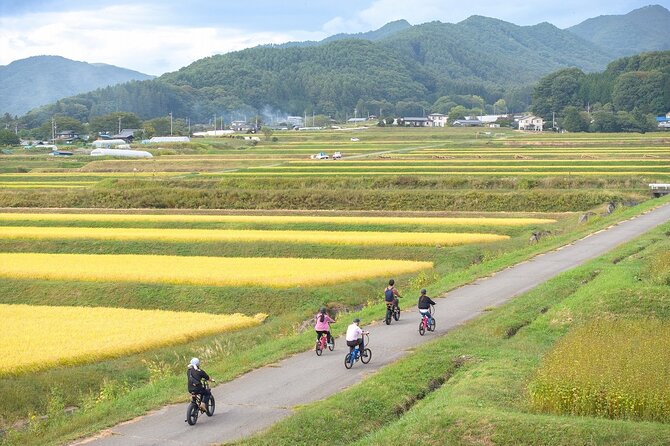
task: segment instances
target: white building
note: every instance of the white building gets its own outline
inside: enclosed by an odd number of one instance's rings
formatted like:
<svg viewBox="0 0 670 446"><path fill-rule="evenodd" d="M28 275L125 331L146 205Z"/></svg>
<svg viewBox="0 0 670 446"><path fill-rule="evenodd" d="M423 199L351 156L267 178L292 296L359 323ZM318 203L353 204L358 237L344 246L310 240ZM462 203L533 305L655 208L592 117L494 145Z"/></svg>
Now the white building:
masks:
<svg viewBox="0 0 670 446"><path fill-rule="evenodd" d="M519 119L518 124L519 122L519 130L543 131L544 120L542 118L535 116L531 115L529 116L525 116Z"/></svg>
<svg viewBox="0 0 670 446"><path fill-rule="evenodd" d="M429 113L428 118L431 123L432 127L444 127L448 125L447 123L448 119L448 115L446 115L438 113L433 113L435 114L430 114Z"/></svg>

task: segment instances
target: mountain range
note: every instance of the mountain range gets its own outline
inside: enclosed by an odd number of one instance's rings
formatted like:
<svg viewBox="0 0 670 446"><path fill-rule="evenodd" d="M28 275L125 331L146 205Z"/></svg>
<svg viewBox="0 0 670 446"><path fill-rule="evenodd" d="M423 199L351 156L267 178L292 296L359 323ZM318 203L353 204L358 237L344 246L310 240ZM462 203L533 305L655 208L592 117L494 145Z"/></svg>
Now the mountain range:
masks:
<svg viewBox="0 0 670 446"><path fill-rule="evenodd" d="M413 26L405 21L392 22L375 31L356 34L338 34L318 42L293 42L281 45L262 46L201 59L175 72L165 74L154 80L128 83L75 96L30 113L30 121L38 122L55 113L64 113L76 108L80 120L119 110L130 111L145 119L172 114L201 122L221 113L237 111L250 115L266 109L301 115L305 112L343 116L355 109L361 111L395 110L399 113L417 113L444 97L476 95L491 103L503 97L513 110L528 107L533 84L544 75L564 67L576 67L587 72L602 70L619 55L670 48L670 41L662 38L670 27L670 11L658 5L639 9L622 16L600 16L564 31L546 22L531 26L520 26L492 18L473 16L456 24L433 22Z"/></svg>
<svg viewBox="0 0 670 446"><path fill-rule="evenodd" d="M589 19L567 30L600 47L617 57L626 56L648 51L662 51L670 48L670 11L659 5L650 5L633 11L624 15L615 15L601 16Z"/></svg>
<svg viewBox="0 0 670 446"><path fill-rule="evenodd" d="M0 114L9 113L13 115L21 115L36 107L53 102L59 99L100 88L133 80L146 80L154 77L136 71L105 64L97 64L75 61L58 56L36 56L15 61L5 66L0 66Z"/></svg>

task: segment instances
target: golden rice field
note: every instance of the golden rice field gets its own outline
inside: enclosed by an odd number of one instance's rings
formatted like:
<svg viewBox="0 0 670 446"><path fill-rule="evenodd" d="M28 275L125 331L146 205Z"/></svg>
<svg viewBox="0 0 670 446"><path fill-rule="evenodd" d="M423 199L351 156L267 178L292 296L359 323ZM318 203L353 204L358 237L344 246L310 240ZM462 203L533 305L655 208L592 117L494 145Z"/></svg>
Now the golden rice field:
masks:
<svg viewBox="0 0 670 446"><path fill-rule="evenodd" d="M407 173L415 176L430 175L440 176L447 175L488 176L503 176L507 175L520 176L561 176L565 175L582 176L616 176L647 175L668 176L670 172L640 171L576 171L572 172L568 171L519 171L499 170L497 171L407 171ZM305 172L275 171L271 170L263 171L235 171L212 174L203 173L202 176L258 176L262 175L271 176L320 176L324 175L335 176L371 176L392 175L396 176L403 173L391 168L387 171L339 171Z"/></svg>
<svg viewBox="0 0 670 446"><path fill-rule="evenodd" d="M30 279L159 283L224 286L248 286L252 285L278 287L321 285L384 276L391 276L419 271L434 267L432 262L393 260L347 259L257 258L203 257L144 255L101 255L77 254L10 253L0 253L0 278Z"/></svg>
<svg viewBox="0 0 670 446"><path fill-rule="evenodd" d="M0 221L53 221L57 222L70 221L121 222L192 222L231 223L256 223L279 224L306 223L320 223L350 225L421 225L438 226L442 225L455 226L524 226L556 223L555 219L541 218L485 217L404 217L382 216L312 216L294 215L290 216L272 215L204 215L182 214L80 214L54 213L0 213Z"/></svg>
<svg viewBox="0 0 670 446"><path fill-rule="evenodd" d="M40 370L55 366L87 363L107 358L125 355L163 346L186 342L200 337L259 325L266 318L264 313L251 317L240 314L217 315L204 313L110 308L74 307L59 307L0 304L0 318L2 325L0 332L0 375Z"/></svg>
<svg viewBox="0 0 670 446"><path fill-rule="evenodd" d="M386 245L401 246L451 246L478 243L489 243L509 239L507 235L479 233L443 233L324 231L256 230L177 229L111 228L85 227L80 228L62 227L30 227L22 226L12 227L0 227L0 239L90 239L123 241L136 240L150 240L168 242L268 242L374 246Z"/></svg>
<svg viewBox="0 0 670 446"><path fill-rule="evenodd" d="M637 320L598 320L573 330L561 340L544 360L537 376L531 384L529 391L532 406L539 411L582 416L594 416L653 421L670 422L670 393L667 386L670 381L670 322L656 319Z"/></svg>

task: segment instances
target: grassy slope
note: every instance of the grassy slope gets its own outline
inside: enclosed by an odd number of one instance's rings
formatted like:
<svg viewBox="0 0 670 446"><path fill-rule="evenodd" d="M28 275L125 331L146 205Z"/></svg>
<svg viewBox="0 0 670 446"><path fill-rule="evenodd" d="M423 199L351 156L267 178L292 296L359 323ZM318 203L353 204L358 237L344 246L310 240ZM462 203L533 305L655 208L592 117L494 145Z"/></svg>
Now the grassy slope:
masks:
<svg viewBox="0 0 670 446"><path fill-rule="evenodd" d="M569 328L595 317L624 317L634 313L670 319L670 292L666 286L653 285L645 276L646 263L658 249L670 249L669 223L603 257L562 275L480 318L421 348L414 354L384 369L366 381L330 398L299 409L295 415L279 423L264 433L236 444L313 444L324 438L333 444L388 445L424 444L571 445L584 444L639 445L661 445L670 443L670 426L656 423L560 416L532 413L527 404L526 387L542 357ZM520 328L515 335L509 338L510 328Z"/></svg>

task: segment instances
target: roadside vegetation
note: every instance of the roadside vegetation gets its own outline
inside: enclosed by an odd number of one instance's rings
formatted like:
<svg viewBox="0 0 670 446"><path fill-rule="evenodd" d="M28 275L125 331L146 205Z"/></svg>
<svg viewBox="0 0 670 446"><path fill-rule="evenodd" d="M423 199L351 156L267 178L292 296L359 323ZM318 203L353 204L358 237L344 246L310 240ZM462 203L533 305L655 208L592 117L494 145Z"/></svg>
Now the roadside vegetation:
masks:
<svg viewBox="0 0 670 446"><path fill-rule="evenodd" d="M297 413L260 434L235 444L311 444L326 438L337 444L378 445L436 444L563 445L585 444L612 445L662 445L670 442L670 425L666 424L667 402L666 379L667 353L652 341L667 330L670 296L667 287L660 286L648 272L658 255L664 255L670 246L670 225L665 225L605 256L559 276L536 289L420 348L412 354L340 394L298 409ZM533 390L547 373L564 386L573 386L567 399L564 393L542 394L562 405L559 415L548 407L534 404ZM572 376L600 384L602 395L611 397L608 410L603 410ZM571 344L581 346L577 352L567 353ZM647 398L652 407L638 405ZM646 341L632 348L635 339ZM658 322L641 323L647 317ZM619 331L631 324L632 331ZM567 363L555 360L560 355ZM593 410L581 410L591 404ZM579 362L569 361L577 355ZM627 407L640 410L618 410Z"/></svg>

